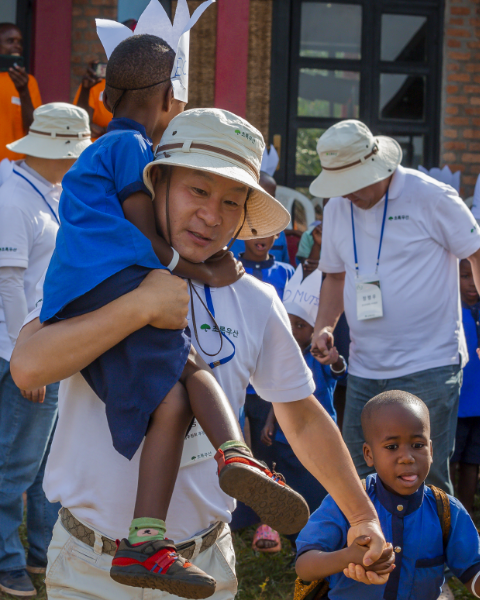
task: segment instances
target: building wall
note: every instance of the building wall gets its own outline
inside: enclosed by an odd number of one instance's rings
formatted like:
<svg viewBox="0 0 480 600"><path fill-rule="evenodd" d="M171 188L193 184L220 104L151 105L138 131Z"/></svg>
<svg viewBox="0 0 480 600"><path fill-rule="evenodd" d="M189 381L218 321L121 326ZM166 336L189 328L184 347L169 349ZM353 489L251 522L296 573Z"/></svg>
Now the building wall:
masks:
<svg viewBox="0 0 480 600"><path fill-rule="evenodd" d="M461 195L465 198L473 195L474 187L480 171L480 3L476 0L446 0L445 10L444 60L443 69L442 92L441 154L440 159L441 165L449 165L453 172L460 169L462 185Z"/></svg>
<svg viewBox="0 0 480 600"><path fill-rule="evenodd" d="M106 57L96 32L95 22L95 18L117 19L117 0L72 0L72 35L71 58L71 80L70 85L71 99L73 99L77 89L81 82L82 76L89 63L95 60L102 62L106 62Z"/></svg>

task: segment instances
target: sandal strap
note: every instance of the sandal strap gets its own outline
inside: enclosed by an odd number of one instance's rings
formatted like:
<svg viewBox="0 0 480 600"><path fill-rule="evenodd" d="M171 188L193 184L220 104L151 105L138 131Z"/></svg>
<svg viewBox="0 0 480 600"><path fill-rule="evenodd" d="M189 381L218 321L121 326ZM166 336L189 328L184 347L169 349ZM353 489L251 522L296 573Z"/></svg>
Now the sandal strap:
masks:
<svg viewBox="0 0 480 600"><path fill-rule="evenodd" d="M268 468L267 464L254 458L253 456L248 456L240 452L236 452L233 450L227 450L229 456L225 457L225 452L219 449L215 455L215 459L218 465L218 475L226 465L234 463L241 463L258 468L268 476L281 485L285 485L285 479L283 475L274 471L273 472Z"/></svg>

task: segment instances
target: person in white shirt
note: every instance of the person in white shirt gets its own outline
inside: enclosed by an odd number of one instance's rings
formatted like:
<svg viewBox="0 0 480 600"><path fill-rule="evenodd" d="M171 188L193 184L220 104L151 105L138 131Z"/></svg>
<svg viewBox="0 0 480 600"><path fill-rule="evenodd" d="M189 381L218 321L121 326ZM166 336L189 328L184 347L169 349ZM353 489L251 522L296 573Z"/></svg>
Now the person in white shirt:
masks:
<svg viewBox="0 0 480 600"><path fill-rule="evenodd" d="M459 259L469 258L477 286L480 290L480 231L471 213L453 188L417 171L400 167L402 152L396 141L384 136L374 136L363 123L352 119L335 124L323 134L317 145L323 171L310 187L311 194L331 198L325 209L322 250L319 268L327 274L322 290L313 345L317 358L324 364L330 364L333 344L333 329L344 308L351 337L346 407L343 425L344 437L360 476L365 477L370 471L363 459L363 437L360 422L361 410L370 398L386 390L398 389L415 394L425 402L430 410L435 458L427 481L453 494L449 473L449 458L453 449L462 367L467 357L462 328L458 276Z"/></svg>
<svg viewBox="0 0 480 600"><path fill-rule="evenodd" d="M164 592L140 590L120 585L108 577L116 540L126 536L135 500L141 447L130 462L114 450L103 404L78 372L110 347L147 324L176 330L190 323L194 347L213 369L237 415L244 402L248 382L273 405L278 420L298 457L338 501L351 525L351 540L363 533L371 539L365 565L377 559L393 561L390 547L385 547L377 516L365 494L337 428L312 394L314 384L291 332L287 314L273 287L246 275L232 286L214 289L192 282L190 313L187 283L163 271L153 270L136 290L89 314L43 327L38 320L40 305L28 317L12 357L12 372L18 385L30 389L60 379L59 418L47 466L44 486L48 498L63 504L50 547L46 581L49 599L73 598L133 600L173 598ZM154 160L144 171L145 183L156 196L159 229L181 255L194 262L204 261L220 251L236 233L244 238L264 237L284 225L284 209L257 184L264 142L260 133L240 117L216 109L189 110L170 121ZM215 600L232 600L236 593L235 560L228 523L236 502L220 490L214 451L196 425L186 439L182 461L167 518L167 528L180 554L216 579ZM351 575L369 583L384 583L391 566L384 567L382 573L367 572L358 564Z"/></svg>
<svg viewBox="0 0 480 600"><path fill-rule="evenodd" d="M10 150L26 155L24 159L11 163L12 170L0 189L0 548L0 590L14 595L33 596L36 592L26 571L33 573L44 572L47 564L47 549L59 507L46 501L42 486L46 456L57 413L58 382L26 392L14 385L10 372L10 358L19 332L27 315L35 306L36 285L47 267L54 249L56 236L59 225L58 210L62 178L84 148L91 143L88 116L83 110L68 104L53 103L39 107L34 114L34 121L27 136L7 146ZM29 545L27 561L17 532L23 517L22 493L27 489L28 509L27 529Z"/></svg>

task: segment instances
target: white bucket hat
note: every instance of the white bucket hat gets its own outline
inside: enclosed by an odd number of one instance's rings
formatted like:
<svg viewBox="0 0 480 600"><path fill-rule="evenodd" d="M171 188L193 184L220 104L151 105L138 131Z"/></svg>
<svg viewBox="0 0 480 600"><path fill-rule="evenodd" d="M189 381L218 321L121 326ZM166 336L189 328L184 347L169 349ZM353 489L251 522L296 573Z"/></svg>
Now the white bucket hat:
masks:
<svg viewBox="0 0 480 600"><path fill-rule="evenodd" d="M344 196L385 179L393 173L402 160L402 151L400 146L394 139L384 136L374 136L366 125L356 120L345 120L330 127L318 140L317 149L320 159L322 170L320 174L312 183L309 188L312 195L325 198Z"/></svg>
<svg viewBox="0 0 480 600"><path fill-rule="evenodd" d="M55 102L40 106L34 112L34 120L26 136L14 142L7 144L7 148L18 153L46 159L57 159L78 158L83 150L91 144L91 136L88 113L83 109L68 103Z"/></svg>
<svg viewBox="0 0 480 600"><path fill-rule="evenodd" d="M290 222L290 216L287 210L259 185L260 166L265 145L262 134L245 120L225 110L208 108L188 110L175 117L168 126L156 151L155 159L144 168L144 181L149 190L154 193L150 175L153 166L170 165L191 168L209 172L244 184L252 190L247 202L247 211L245 221L238 235L238 239L246 240L272 236L284 230Z"/></svg>

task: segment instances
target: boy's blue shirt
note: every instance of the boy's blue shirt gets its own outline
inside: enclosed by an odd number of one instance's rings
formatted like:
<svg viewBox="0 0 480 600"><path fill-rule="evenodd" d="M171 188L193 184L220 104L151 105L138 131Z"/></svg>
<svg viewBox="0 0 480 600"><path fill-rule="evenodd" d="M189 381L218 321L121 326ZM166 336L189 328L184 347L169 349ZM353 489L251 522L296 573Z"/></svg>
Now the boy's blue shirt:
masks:
<svg viewBox="0 0 480 600"><path fill-rule="evenodd" d="M337 381L342 380L346 378L346 372L338 377L333 374L329 365L323 365L316 360L311 353L309 346L303 354L305 361L312 372L316 388L315 387L314 395L319 402L332 418L337 423L337 415L334 406L334 393ZM289 444L281 428L278 426L275 435L275 440L285 444Z"/></svg>
<svg viewBox="0 0 480 600"><path fill-rule="evenodd" d="M366 484L368 494L377 511L386 540L400 550L395 557L396 568L390 575L388 582L383 585L367 585L356 582L340 573L327 577L330 587L329 600L341 600L354 598L358 600L437 600L444 580L444 564L448 565L454 574L465 584L480 570L480 546L478 533L468 513L458 500L449 496L451 511L451 529L445 555L443 545L441 525L433 492L423 484L412 496L399 496L386 490L377 474L368 476ZM331 496L327 496L321 505L311 516L307 525L300 533L296 541L297 557L309 550L335 551L346 547L349 524Z"/></svg>
<svg viewBox="0 0 480 600"><path fill-rule="evenodd" d="M143 168L154 159L151 141L142 125L130 119L118 118L112 120L107 129L107 133L86 149L65 176L62 183L63 189L59 207L61 225L57 236L56 245L45 279L43 306L40 317L42 322L52 317L71 301L93 289L98 284L123 269L133 265L138 265L150 268L164 268L155 254L150 241L123 214L122 205L126 198L139 190L151 196L143 181Z"/></svg>
<svg viewBox="0 0 480 600"><path fill-rule="evenodd" d="M460 418L480 416L480 361L477 355L476 350L479 346L480 325L477 325L480 308L480 303L470 307L462 302L462 310L463 324L466 338L469 357L469 361L463 370L463 382L460 394L459 407L458 415Z"/></svg>

